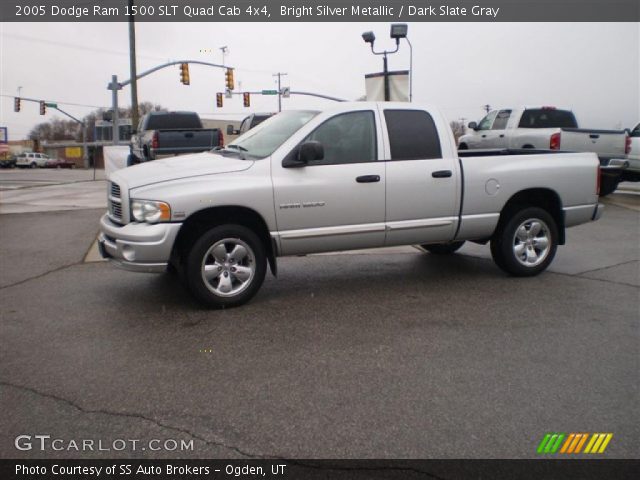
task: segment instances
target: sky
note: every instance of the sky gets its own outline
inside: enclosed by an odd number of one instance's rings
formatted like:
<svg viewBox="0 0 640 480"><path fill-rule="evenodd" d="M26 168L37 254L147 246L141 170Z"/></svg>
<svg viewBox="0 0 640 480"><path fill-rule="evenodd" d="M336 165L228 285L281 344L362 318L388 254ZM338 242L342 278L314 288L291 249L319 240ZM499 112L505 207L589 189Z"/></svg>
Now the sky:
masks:
<svg viewBox="0 0 640 480"><path fill-rule="evenodd" d="M425 103L438 108L451 120L478 120L484 115L483 106L553 105L572 109L583 128L627 128L640 122L640 23L431 23L408 23L408 34L413 47L413 103ZM222 63L220 47L228 46L225 64L235 67L236 90L275 89L275 72L286 72L282 86L354 100L365 94L364 74L382 71L382 57L373 55L360 34L371 29L376 35L376 50L394 48L387 23L137 23L136 28L138 73L170 60L186 59ZM38 104L23 102L20 114L13 111L13 97L20 91L22 96L56 102L74 116L82 117L97 107L111 107L111 92L105 87L114 73L121 81L129 78L128 23L0 23L0 126L7 126L10 140L24 139L35 124L60 115L49 110L45 118L39 115ZM277 110L277 97L251 96L251 108L243 108L241 96L226 101L222 109L215 107L215 94L224 90L224 74L222 69L190 65L191 86L180 84L178 66L169 67L138 81L139 101L151 101L172 110L196 110L203 118L240 119L250 113ZM283 100L283 109L328 108L332 101L296 96ZM389 70L408 70L410 59L408 44L402 41L399 52L389 57ZM119 94L120 106L130 105L130 89L126 87Z"/></svg>

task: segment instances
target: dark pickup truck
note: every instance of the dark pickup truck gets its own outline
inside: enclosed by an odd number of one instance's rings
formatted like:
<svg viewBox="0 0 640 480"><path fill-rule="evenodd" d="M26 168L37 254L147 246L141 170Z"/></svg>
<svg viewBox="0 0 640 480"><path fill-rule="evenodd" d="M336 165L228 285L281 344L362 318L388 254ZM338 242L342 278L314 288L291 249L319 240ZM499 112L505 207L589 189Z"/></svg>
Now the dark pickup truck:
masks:
<svg viewBox="0 0 640 480"><path fill-rule="evenodd" d="M207 151L224 144L223 133L220 129L204 129L197 113L193 112L149 112L141 119L138 130L131 138L130 154L127 164L131 165L169 156Z"/></svg>

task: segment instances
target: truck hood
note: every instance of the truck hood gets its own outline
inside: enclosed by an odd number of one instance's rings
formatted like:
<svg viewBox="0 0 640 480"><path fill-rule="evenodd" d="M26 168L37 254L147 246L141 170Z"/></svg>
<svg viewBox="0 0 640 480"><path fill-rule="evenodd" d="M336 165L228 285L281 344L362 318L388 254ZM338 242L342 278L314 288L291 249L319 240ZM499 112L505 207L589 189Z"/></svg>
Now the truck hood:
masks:
<svg viewBox="0 0 640 480"><path fill-rule="evenodd" d="M186 155L151 161L119 170L110 175L110 180L124 184L130 189L168 181L200 176L236 172L249 169L255 162L248 160L244 160L234 157L228 157L211 152L206 152L190 155Z"/></svg>

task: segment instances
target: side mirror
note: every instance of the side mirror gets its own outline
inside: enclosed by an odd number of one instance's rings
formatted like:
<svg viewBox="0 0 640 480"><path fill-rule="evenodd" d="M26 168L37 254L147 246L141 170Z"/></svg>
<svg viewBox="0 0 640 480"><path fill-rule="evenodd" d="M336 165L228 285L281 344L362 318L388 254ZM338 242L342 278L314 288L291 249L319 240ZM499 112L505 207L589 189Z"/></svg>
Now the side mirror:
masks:
<svg viewBox="0 0 640 480"><path fill-rule="evenodd" d="M313 161L322 160L324 157L324 150L323 146L320 142L316 141L308 141L300 145L297 157L300 162L307 164Z"/></svg>
<svg viewBox="0 0 640 480"><path fill-rule="evenodd" d="M477 126L478 126L476 122L472 121L473 122L469 122L468 127L468 128L473 130L477 130Z"/></svg>
<svg viewBox="0 0 640 480"><path fill-rule="evenodd" d="M321 143L317 141L306 141L288 155L283 161L282 165L286 168L291 168L302 167L313 161L322 160L324 157L324 149Z"/></svg>

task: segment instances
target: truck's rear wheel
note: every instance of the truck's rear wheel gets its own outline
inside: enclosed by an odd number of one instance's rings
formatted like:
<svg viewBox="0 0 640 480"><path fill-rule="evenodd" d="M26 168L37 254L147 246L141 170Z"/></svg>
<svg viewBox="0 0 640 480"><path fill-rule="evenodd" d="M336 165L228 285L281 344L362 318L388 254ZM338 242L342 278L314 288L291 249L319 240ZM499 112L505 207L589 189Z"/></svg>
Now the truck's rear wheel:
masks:
<svg viewBox="0 0 640 480"><path fill-rule="evenodd" d="M239 225L223 225L209 230L196 240L188 251L185 260L185 277L188 288L197 299L209 306L219 308L239 306L247 302L256 294L264 279L266 271L266 256L262 242L251 230Z"/></svg>
<svg viewBox="0 0 640 480"><path fill-rule="evenodd" d="M531 276L536 275L545 270L554 258L558 243L558 230L555 221L547 211L537 207L529 207L517 211L501 225L498 228L491 242L491 251L494 261L501 269L514 276Z"/></svg>
<svg viewBox="0 0 640 480"><path fill-rule="evenodd" d="M435 244L427 244L421 245L424 249L433 254L444 255L451 254L455 252L462 247L465 242L463 241L458 241L456 242L445 243Z"/></svg>

